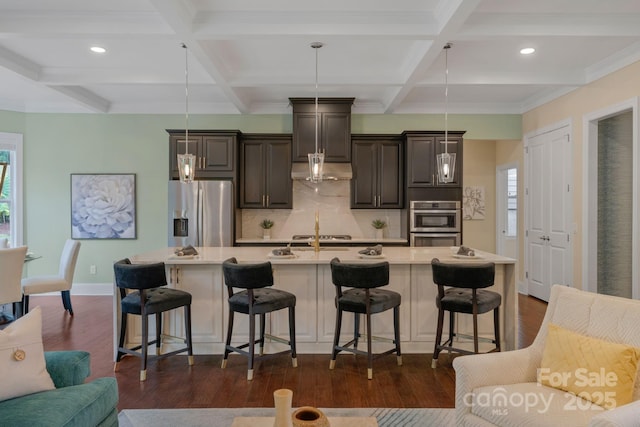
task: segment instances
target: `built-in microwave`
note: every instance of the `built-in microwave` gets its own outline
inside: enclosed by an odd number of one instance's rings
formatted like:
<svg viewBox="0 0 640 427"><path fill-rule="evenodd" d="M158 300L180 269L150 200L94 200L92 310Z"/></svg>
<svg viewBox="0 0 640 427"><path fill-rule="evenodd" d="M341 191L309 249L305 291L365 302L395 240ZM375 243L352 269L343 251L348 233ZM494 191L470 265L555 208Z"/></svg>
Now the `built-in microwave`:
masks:
<svg viewBox="0 0 640 427"><path fill-rule="evenodd" d="M411 201L410 206L410 233L417 233L432 232L441 233L445 232L458 233L461 231L461 209L459 201Z"/></svg>

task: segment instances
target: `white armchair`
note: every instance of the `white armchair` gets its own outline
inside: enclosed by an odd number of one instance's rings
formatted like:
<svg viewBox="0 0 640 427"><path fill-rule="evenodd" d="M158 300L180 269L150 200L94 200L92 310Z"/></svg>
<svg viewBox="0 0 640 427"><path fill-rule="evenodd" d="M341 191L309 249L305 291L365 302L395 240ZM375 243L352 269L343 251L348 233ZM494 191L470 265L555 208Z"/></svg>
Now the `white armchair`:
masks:
<svg viewBox="0 0 640 427"><path fill-rule="evenodd" d="M537 336L531 346L517 351L464 356L454 359L453 365L456 372L456 426L521 426L525 425L546 426L591 426L595 427L614 426L640 426L640 374L637 374L631 403L609 410L558 389L537 384L537 370L541 365L548 325L552 323L583 335L640 348L640 301L591 293L554 284L546 313Z"/></svg>

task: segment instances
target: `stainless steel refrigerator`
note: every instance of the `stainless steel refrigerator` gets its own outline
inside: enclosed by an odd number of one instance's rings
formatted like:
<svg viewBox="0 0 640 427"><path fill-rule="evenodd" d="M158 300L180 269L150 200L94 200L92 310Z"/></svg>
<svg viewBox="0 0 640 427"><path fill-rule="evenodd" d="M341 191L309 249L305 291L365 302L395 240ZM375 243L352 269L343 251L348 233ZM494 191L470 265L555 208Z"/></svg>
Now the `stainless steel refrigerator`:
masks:
<svg viewBox="0 0 640 427"><path fill-rule="evenodd" d="M226 180L207 180L188 183L182 183L178 181L170 181L168 189L168 228L169 232L168 243L169 247L178 246L233 246L234 197L233 182Z"/></svg>

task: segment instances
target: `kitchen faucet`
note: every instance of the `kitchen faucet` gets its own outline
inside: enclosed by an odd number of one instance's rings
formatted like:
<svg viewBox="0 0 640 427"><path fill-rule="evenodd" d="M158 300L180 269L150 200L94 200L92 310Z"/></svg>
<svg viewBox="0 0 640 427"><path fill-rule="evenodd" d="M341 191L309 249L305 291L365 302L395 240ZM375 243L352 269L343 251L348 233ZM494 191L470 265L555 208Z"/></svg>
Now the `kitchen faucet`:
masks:
<svg viewBox="0 0 640 427"><path fill-rule="evenodd" d="M320 250L319 228L319 214L320 213L316 212L315 217L315 234L314 241L309 243L314 249L315 252L319 252Z"/></svg>

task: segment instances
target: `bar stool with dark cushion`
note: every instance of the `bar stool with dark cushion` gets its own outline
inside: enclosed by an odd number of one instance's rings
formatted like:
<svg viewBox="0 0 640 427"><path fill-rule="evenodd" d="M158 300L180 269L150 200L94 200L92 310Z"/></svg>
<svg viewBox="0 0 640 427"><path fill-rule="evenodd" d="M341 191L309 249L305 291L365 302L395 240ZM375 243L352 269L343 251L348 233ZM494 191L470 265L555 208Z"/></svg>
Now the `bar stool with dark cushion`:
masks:
<svg viewBox="0 0 640 427"><path fill-rule="evenodd" d="M432 265L433 282L438 286L438 294L436 298L436 304L438 308L438 320L435 345L431 367L436 368L439 354L442 350L453 351L464 354L474 354L479 353L479 340L484 340L478 336L478 315L494 310L494 339L488 340L496 346L488 352L500 351L500 337L499 308L501 304L501 294L483 289L494 285L495 267L494 263L463 264L457 263L441 263L438 258L433 258ZM455 324L455 313L473 314L473 337L474 351L453 347L453 340L458 334L454 332ZM441 343L445 311L449 311L449 335L447 341Z"/></svg>
<svg viewBox="0 0 640 427"><path fill-rule="evenodd" d="M268 355L273 356L285 353L291 353L293 367L297 367L297 361L295 337L295 314L296 296L286 291L271 288L274 283L272 266L270 262L255 264L238 264L236 258L229 258L223 262L223 274L228 291L229 315L228 328L222 368L226 368L228 356L231 352L236 352L248 357L248 367L247 380L253 380L254 352L255 344L260 343L260 354L264 359L265 327L265 315L288 307L289 323L289 341L285 341L291 349ZM232 346L231 342L235 312L249 315L249 342L236 346ZM259 339L255 340L255 315L260 317L260 326ZM268 335L268 337L278 341L284 341L279 338ZM234 292L234 288L245 289L239 292ZM248 347L248 351L243 350Z"/></svg>
<svg viewBox="0 0 640 427"><path fill-rule="evenodd" d="M332 358L330 364L330 369L334 369L337 356L339 352L343 351L367 356L368 362L367 376L370 381L373 375L372 363L374 356L372 349L372 339L380 339L372 335L371 324L371 315L393 309L394 335L393 343L395 347L384 352L376 354L375 357L396 353L398 366L402 366L402 359L400 345L399 316L399 309L401 302L401 295L394 291L378 289L389 284L389 262L362 264L351 264L343 263L337 258L333 258L330 263L333 283L336 290L336 304L337 310ZM354 338L343 345L339 345L343 311L354 313ZM364 314L366 323L367 351L361 351L357 347L360 336L360 314ZM351 288L343 291L343 287Z"/></svg>
<svg viewBox="0 0 640 427"><path fill-rule="evenodd" d="M119 342L116 359L115 370L124 353L141 357L140 381L145 381L148 355L148 346L155 344L157 349L154 359L159 359L187 351L189 365L193 365L192 337L191 328L191 309L192 295L184 291L166 287L167 283L164 263L144 264L132 265L129 259L124 259L114 263L115 282L120 291L121 307L121 324ZM185 338L186 347L162 354L160 353L162 324L162 313L184 306ZM141 345L130 348L124 347L128 314L141 316L142 330ZM156 335L155 340L149 342L148 325L148 316L155 314L156 324Z"/></svg>

